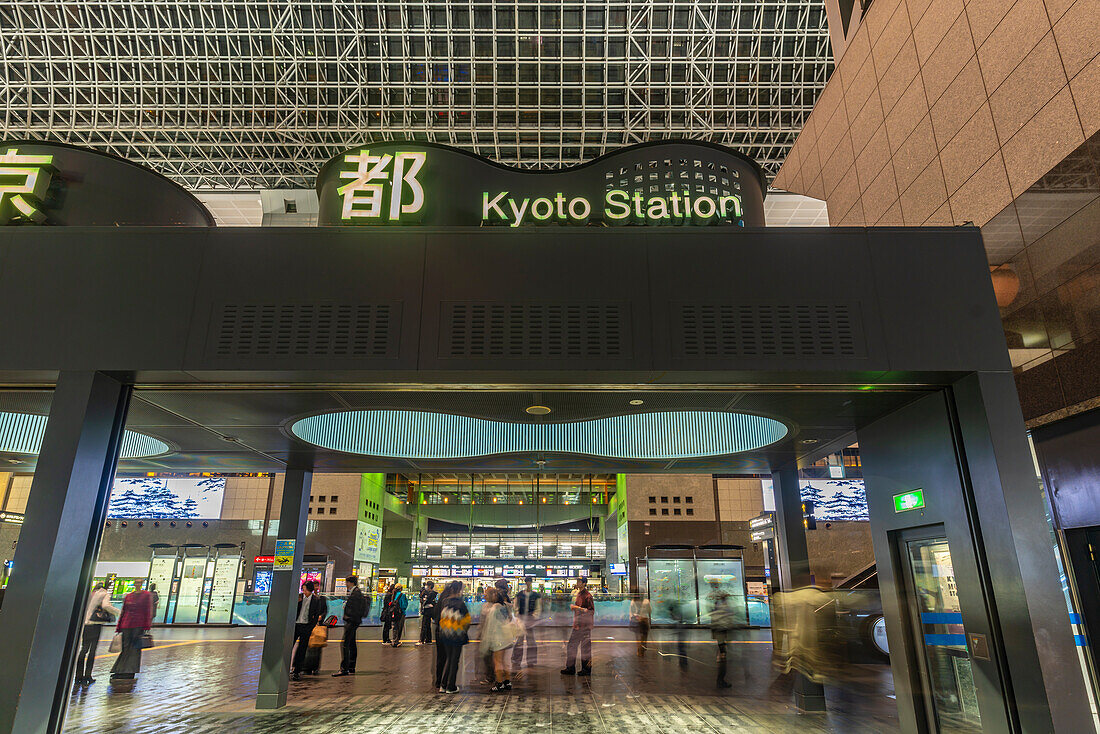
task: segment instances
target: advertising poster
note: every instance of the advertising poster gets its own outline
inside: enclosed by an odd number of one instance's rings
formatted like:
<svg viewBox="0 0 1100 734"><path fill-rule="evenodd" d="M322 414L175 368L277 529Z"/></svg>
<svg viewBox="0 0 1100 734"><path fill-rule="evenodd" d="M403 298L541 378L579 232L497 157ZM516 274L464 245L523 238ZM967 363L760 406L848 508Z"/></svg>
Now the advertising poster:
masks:
<svg viewBox="0 0 1100 734"><path fill-rule="evenodd" d="M296 543L296 539L276 539L273 566L273 571L288 571L292 570L294 554Z"/></svg>
<svg viewBox="0 0 1100 734"><path fill-rule="evenodd" d="M363 561L377 564L380 560L380 551L382 528L363 521L357 521L356 539L353 558L355 562Z"/></svg>

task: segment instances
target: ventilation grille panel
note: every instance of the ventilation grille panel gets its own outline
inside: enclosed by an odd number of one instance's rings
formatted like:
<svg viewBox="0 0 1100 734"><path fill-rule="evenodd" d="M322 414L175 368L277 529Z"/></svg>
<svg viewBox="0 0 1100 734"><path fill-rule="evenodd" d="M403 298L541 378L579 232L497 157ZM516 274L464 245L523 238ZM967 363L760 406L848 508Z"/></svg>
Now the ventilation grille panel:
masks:
<svg viewBox="0 0 1100 734"><path fill-rule="evenodd" d="M680 358L702 359L741 358L858 358L865 355L857 305L786 305L764 304L728 305L693 304L673 304L673 322L680 330L676 347Z"/></svg>
<svg viewBox="0 0 1100 734"><path fill-rule="evenodd" d="M628 305L612 303L572 303L568 304L538 303L518 304L456 301L442 303L442 315L440 357L447 358L487 359L602 359L629 358L631 353L629 336L630 322Z"/></svg>
<svg viewBox="0 0 1100 734"><path fill-rule="evenodd" d="M401 302L364 304L223 305L216 312L215 324L212 334L212 354L217 357L311 357L377 359L396 359L398 354L401 314Z"/></svg>

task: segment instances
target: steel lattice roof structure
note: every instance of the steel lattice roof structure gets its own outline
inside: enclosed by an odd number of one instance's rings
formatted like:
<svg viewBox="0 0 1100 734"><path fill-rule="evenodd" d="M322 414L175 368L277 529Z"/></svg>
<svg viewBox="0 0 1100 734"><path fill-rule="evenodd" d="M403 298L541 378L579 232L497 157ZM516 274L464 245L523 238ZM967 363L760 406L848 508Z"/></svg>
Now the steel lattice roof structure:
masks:
<svg viewBox="0 0 1100 734"><path fill-rule="evenodd" d="M301 0L0 0L0 136L62 141L108 151L149 166L192 189L308 188L322 162L348 147L383 139L408 138L461 146L506 164L529 168L550 168L584 162L619 146L655 139L687 137L727 144L758 160L771 175L778 169L832 70L825 13L821 0L534 2Z"/></svg>

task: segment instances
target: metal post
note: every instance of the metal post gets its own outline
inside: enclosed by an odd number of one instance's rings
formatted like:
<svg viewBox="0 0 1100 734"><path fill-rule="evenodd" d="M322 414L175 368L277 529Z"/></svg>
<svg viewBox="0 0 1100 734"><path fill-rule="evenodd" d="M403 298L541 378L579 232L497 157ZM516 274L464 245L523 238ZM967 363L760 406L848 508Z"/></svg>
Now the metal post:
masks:
<svg viewBox="0 0 1100 734"><path fill-rule="evenodd" d="M288 469L285 473L278 528L277 539L296 539L293 560L290 572L273 570L270 596L256 703L256 709L274 709L286 706L297 601L297 594L301 576L309 494L311 489L312 470L300 469Z"/></svg>
<svg viewBox="0 0 1100 734"><path fill-rule="evenodd" d="M34 734L61 732L83 616L108 505L111 484L121 444L131 388L113 378L98 372L62 372L58 379L30 493L20 540L14 559L14 573L0 615L0 628L5 631L5 663L0 669L0 731Z"/></svg>
<svg viewBox="0 0 1100 734"><path fill-rule="evenodd" d="M803 520L797 468L791 464L772 473L775 492L775 540L777 544L780 587L783 591L790 591L810 585L811 581L807 544ZM796 706L802 711L824 711L826 707L823 686L810 680L804 674L796 672L794 676L794 693Z"/></svg>

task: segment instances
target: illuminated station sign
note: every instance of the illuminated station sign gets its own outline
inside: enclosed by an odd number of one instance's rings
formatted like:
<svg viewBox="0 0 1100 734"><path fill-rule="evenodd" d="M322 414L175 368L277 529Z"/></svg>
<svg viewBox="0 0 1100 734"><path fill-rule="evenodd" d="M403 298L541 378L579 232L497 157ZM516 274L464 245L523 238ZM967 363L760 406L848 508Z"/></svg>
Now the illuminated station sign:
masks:
<svg viewBox="0 0 1100 734"><path fill-rule="evenodd" d="M626 147L577 167L535 172L506 167L465 151L443 146L405 141L370 144L350 150L329 161L317 176L320 226L377 225L495 226L509 227L546 226L689 225L764 226L763 203L767 183L759 166L737 152L721 146L693 141L667 141Z"/></svg>

